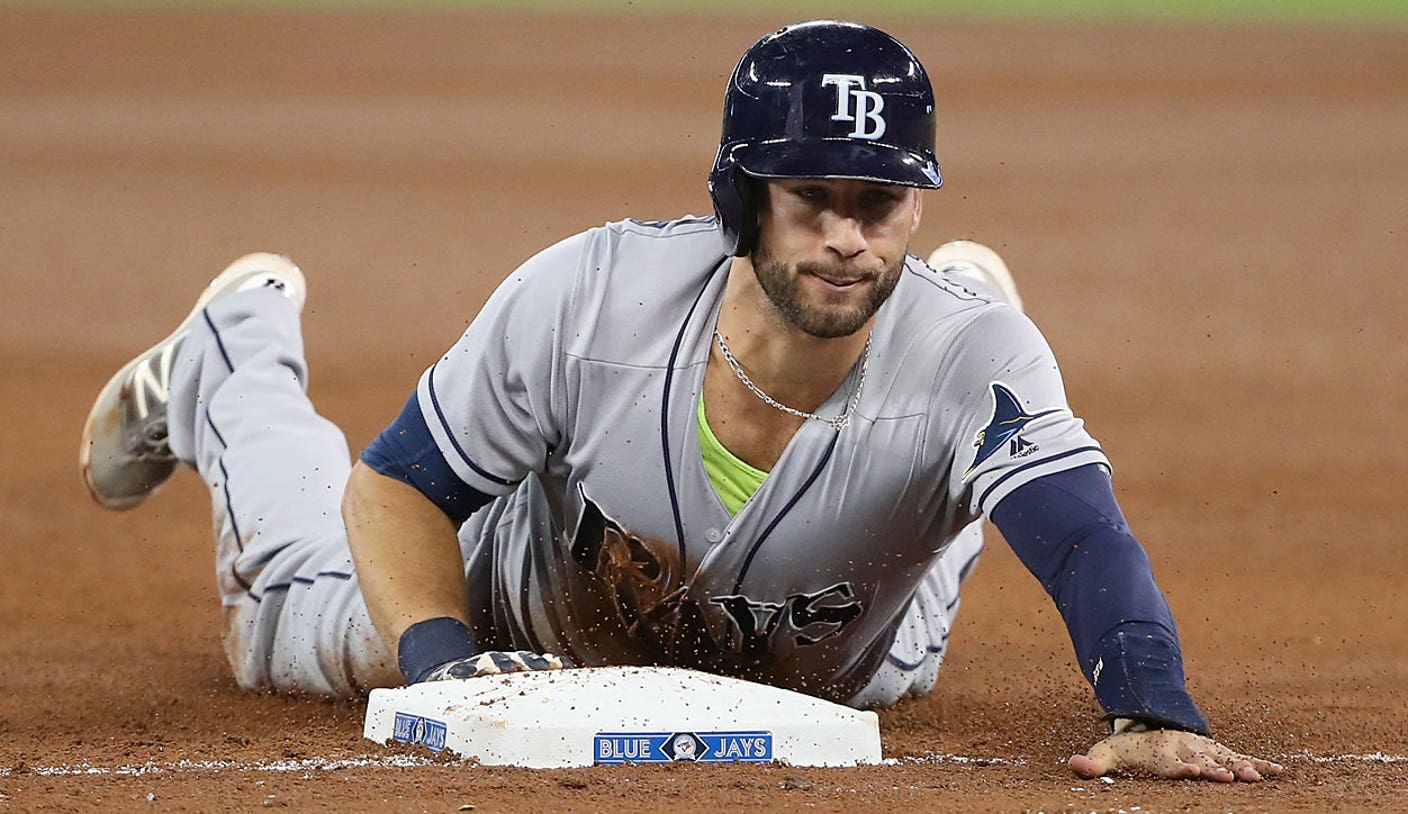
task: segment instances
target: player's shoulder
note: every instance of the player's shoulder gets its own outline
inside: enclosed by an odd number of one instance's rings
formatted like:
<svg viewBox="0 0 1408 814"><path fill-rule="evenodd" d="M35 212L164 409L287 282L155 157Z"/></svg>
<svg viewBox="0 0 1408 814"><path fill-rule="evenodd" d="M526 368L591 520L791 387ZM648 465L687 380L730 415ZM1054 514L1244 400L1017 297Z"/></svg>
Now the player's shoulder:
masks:
<svg viewBox="0 0 1408 814"><path fill-rule="evenodd" d="M686 216L675 220L659 221L628 219L607 223L588 232L583 259L584 287L590 290L602 290L608 297L613 292L634 298L660 296L670 300L678 290L696 292L701 282L711 276L728 254L715 217Z"/></svg>
<svg viewBox="0 0 1408 814"><path fill-rule="evenodd" d="M917 257L909 256L906 261L900 282L891 300L895 305L893 328L896 341L908 348L908 355L929 360L925 364L939 364L968 348L1027 347L1033 343L1045 344L1039 330L1022 311L1010 305L998 295L963 278L935 270Z"/></svg>
<svg viewBox="0 0 1408 814"><path fill-rule="evenodd" d="M626 219L607 223L590 232L593 268L614 275L645 274L659 278L661 270L712 268L727 254L722 235L715 218L687 215L673 220Z"/></svg>
<svg viewBox="0 0 1408 814"><path fill-rule="evenodd" d="M969 311L993 304L1004 304L999 296L988 289L974 284L971 280L935 269L915 255L907 255L902 274L902 282L907 283L906 296L923 300L926 309L933 313L945 315Z"/></svg>
<svg viewBox="0 0 1408 814"><path fill-rule="evenodd" d="M663 280L678 279L679 275L659 274L663 270L713 267L726 254L715 218L687 216L675 220L655 221L632 219L610 222L569 236L543 249L524 262L507 280L539 288L573 289L584 285L589 288L621 275L650 274Z"/></svg>
<svg viewBox="0 0 1408 814"><path fill-rule="evenodd" d="M585 238L572 300L569 353L598 362L628 361L634 365L653 365L669 358L678 332L674 327L686 320L707 292L718 290L723 276L719 272L727 267L728 251L715 219L687 217L668 221L621 220L589 230Z"/></svg>
<svg viewBox="0 0 1408 814"><path fill-rule="evenodd" d="M686 238L707 239L712 238L713 242L721 241L715 216L698 217L691 214L669 220L653 220L630 218L606 223L601 229L608 233L630 239L639 239L650 241Z"/></svg>
<svg viewBox="0 0 1408 814"><path fill-rule="evenodd" d="M960 326L991 314L1004 314L995 318L999 321L1021 315L1020 311L1007 305L1002 299L991 292L974 285L968 280L936 270L916 256L908 255L904 264L899 283L891 299L897 306L897 318L904 323L909 331L925 331L931 329L956 330Z"/></svg>

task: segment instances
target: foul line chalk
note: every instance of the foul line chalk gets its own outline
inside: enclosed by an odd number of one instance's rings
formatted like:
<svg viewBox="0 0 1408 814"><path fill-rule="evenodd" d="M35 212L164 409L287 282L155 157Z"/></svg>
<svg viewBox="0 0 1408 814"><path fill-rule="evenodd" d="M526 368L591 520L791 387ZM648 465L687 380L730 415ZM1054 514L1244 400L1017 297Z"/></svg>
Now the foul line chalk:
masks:
<svg viewBox="0 0 1408 814"><path fill-rule="evenodd" d="M404 768L430 766L461 765L454 762L413 755L369 755L342 759L311 759L266 761L190 760L115 766L96 766L88 764L25 767L20 769L0 768L0 777L20 776L27 774L50 777L81 776L141 776L162 773L199 772L326 772L357 768ZM881 765L943 764L1022 767L1028 765L1026 760L997 757L970 756L946 753L926 753L922 755L885 759ZM1307 750L1279 757L1280 761L1308 760L1317 763L1378 763L1387 764L1408 762L1408 756L1383 753L1317 755Z"/></svg>
<svg viewBox="0 0 1408 814"><path fill-rule="evenodd" d="M969 756L947 753L940 753L928 752L917 756L909 756L899 759L888 759L881 762L885 765L914 764L934 764L947 763L963 765L986 766L994 765L1009 766L1027 766L1027 760L996 757L987 757Z"/></svg>
<svg viewBox="0 0 1408 814"><path fill-rule="evenodd" d="M1365 754L1351 754L1320 756L1307 751L1302 751L1288 755L1284 759L1288 760L1307 759L1317 763L1354 762L1385 763L1393 763L1408 762L1408 756L1402 755L1393 755L1380 752Z"/></svg>
<svg viewBox="0 0 1408 814"><path fill-rule="evenodd" d="M72 765L24 767L18 771L11 768L0 768L0 778L19 774L32 774L42 776L90 776L94 775L139 776L167 772L203 771L220 772L226 771L245 772L298 772L333 771L351 768L396 768L454 764L446 761L411 755L392 755L388 756L368 756L334 760L315 758L311 759L243 762L223 760L183 760L161 763L150 762L142 764L111 767L94 766L87 763Z"/></svg>
<svg viewBox="0 0 1408 814"><path fill-rule="evenodd" d="M957 754L928 752L920 755L885 759L881 765L922 764L945 764L968 765L980 767L991 766L1008 766L1021 767L1027 765L1027 760L997 757L966 756ZM1408 762L1408 755L1396 755L1379 752L1364 754L1344 754L1318 755L1306 750L1284 755L1274 759L1287 762L1308 760L1317 763L1382 763L1387 764Z"/></svg>

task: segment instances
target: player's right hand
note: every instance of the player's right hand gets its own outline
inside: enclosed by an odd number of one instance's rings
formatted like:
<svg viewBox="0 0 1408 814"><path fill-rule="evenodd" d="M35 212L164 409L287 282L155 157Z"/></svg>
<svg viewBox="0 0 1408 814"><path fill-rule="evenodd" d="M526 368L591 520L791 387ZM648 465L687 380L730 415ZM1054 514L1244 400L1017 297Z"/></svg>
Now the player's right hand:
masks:
<svg viewBox="0 0 1408 814"><path fill-rule="evenodd" d="M565 669L576 666L569 659L551 654L539 654L526 651L487 651L473 656L446 662L432 669L423 680L430 681L473 678L506 673Z"/></svg>
<svg viewBox="0 0 1408 814"><path fill-rule="evenodd" d="M1170 779L1200 779L1221 782L1254 782L1283 774L1284 768L1276 763L1236 752L1208 737L1185 731L1153 729L1116 732L1093 746L1086 755L1074 755L1068 763L1080 777L1093 778L1116 771Z"/></svg>

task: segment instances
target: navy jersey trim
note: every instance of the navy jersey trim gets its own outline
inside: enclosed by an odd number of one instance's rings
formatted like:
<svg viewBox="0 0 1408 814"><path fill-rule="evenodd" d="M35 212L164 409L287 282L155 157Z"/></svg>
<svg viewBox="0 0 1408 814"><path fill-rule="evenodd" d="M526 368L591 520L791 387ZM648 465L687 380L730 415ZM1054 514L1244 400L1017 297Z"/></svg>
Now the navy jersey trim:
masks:
<svg viewBox="0 0 1408 814"><path fill-rule="evenodd" d="M219 332L210 316L208 308L202 310L202 316L213 335L216 341L217 347L230 373L234 373L234 367L229 356Z"/></svg>
<svg viewBox="0 0 1408 814"><path fill-rule="evenodd" d="M661 408L661 430L662 450L666 482L672 513L677 535L678 549L681 563L686 562L686 549L685 538L670 450L669 405L677 359L689 324L712 278L712 275L701 288L682 323L675 339L665 372Z"/></svg>
<svg viewBox="0 0 1408 814"><path fill-rule="evenodd" d="M222 488L226 509L227 516L230 521L237 545L237 549L242 553L245 548L232 503L229 487L230 476L224 462L223 453L216 459L222 475ZM206 422L224 450L228 450L228 445L213 420L207 408L206 415Z"/></svg>
<svg viewBox="0 0 1408 814"><path fill-rule="evenodd" d="M520 606L526 609L531 608L532 557L526 553L522 558L522 564L520 574L519 596ZM541 653L546 651L539 641L533 629L531 612L525 612L522 616L521 622L518 626L529 647L535 652Z"/></svg>
<svg viewBox="0 0 1408 814"><path fill-rule="evenodd" d="M229 489L230 476L224 462L223 453L216 459L222 475L222 489L226 511L226 516L229 520L237 545L237 550L242 554L245 548ZM237 556L231 563L230 572L236 583L248 593L253 585L239 572ZM207 408L206 419L208 425L224 450L229 448L215 424Z"/></svg>
<svg viewBox="0 0 1408 814"><path fill-rule="evenodd" d="M224 462L223 451L217 460L222 476L222 492L225 504L226 516L229 520L238 550L242 554L245 548L229 488L230 476ZM202 316L214 339L221 356L229 372L233 375L234 367L225 347L219 331L210 317L207 309L202 309ZM230 572L236 584L246 591L251 598L258 599L252 592L252 585L238 570L238 557L231 563ZM207 424L224 451L228 449L228 445L213 420L207 407L205 414Z"/></svg>
<svg viewBox="0 0 1408 814"><path fill-rule="evenodd" d="M457 524L461 524L472 514L494 498L463 481L451 466L433 437L419 404L418 394L412 393L398 416L362 452L360 458L365 464L382 475L404 482L416 489Z"/></svg>
<svg viewBox="0 0 1408 814"><path fill-rule="evenodd" d="M239 551L244 552L244 545L233 508L229 487L229 473L225 466L222 453L217 459L222 475L222 488L227 512ZM219 331L210 317L207 309L202 309L202 316L210 330L229 373L234 374L234 367L225 348ZM212 419L208 406L205 412L206 421L224 451L228 449L228 445ZM232 570L237 581L244 587L248 586L237 571Z"/></svg>
<svg viewBox="0 0 1408 814"><path fill-rule="evenodd" d="M499 485L511 487L517 485L515 481L496 476L475 463L461 446L455 433L448 423L438 398L435 385L435 373L438 366L438 362L430 367L427 388L438 419L444 432L463 462L477 474L489 481Z"/></svg>
<svg viewBox="0 0 1408 814"><path fill-rule="evenodd" d="M293 577L289 582L273 584L264 587L262 595L256 595L252 589L247 589L247 594L255 603L260 602L272 592L289 590L295 584L312 586L318 577L328 577L343 580L350 580L354 575L350 573L331 571L324 571L316 574L314 578L298 577Z"/></svg>
<svg viewBox="0 0 1408 814"><path fill-rule="evenodd" d="M983 507L989 495L1000 485L1014 476L1031 468L1047 464L1085 452L1094 452L1103 454L1101 449L1096 446L1083 446L1038 460L1013 469L1005 473L985 489L976 504L979 509Z"/></svg>
<svg viewBox="0 0 1408 814"><path fill-rule="evenodd" d="M731 593L738 594L752 563L758 551L773 531L815 482L830 460L839 441L840 432L835 432L827 448L815 469L796 493L769 523L753 544L745 558Z"/></svg>
<svg viewBox="0 0 1408 814"><path fill-rule="evenodd" d="M237 550L242 554L245 548L229 489L230 476L224 462L223 453L216 459L222 475L222 490L225 504L226 516L229 520L237 545ZM248 592L253 585L239 572L238 557L231 563L230 571L237 584ZM207 423L224 449L229 449L222 436L218 430L207 409L206 416Z"/></svg>

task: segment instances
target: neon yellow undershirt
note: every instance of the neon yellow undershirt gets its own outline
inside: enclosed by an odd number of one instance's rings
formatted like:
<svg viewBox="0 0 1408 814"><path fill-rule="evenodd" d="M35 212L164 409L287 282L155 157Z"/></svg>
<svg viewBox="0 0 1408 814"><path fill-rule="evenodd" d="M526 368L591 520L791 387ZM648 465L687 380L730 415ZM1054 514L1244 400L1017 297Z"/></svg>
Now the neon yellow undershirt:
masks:
<svg viewBox="0 0 1408 814"><path fill-rule="evenodd" d="M741 508L758 490L769 473L755 468L738 458L719 442L707 423L703 398L701 394L697 411L699 440L706 472L722 502L732 515L736 515Z"/></svg>

